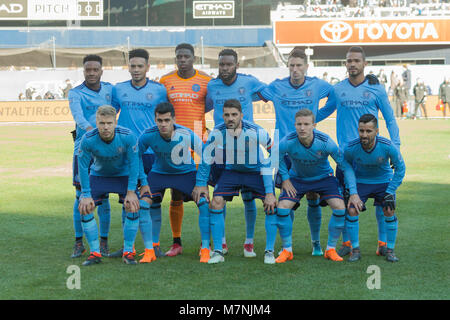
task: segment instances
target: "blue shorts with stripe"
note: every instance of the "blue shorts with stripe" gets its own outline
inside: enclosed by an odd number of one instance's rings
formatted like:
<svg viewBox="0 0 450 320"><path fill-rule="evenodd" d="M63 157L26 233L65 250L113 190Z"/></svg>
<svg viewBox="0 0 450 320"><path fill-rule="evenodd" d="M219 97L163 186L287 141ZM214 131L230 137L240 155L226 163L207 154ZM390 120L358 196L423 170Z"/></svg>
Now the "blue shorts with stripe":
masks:
<svg viewBox="0 0 450 320"><path fill-rule="evenodd" d="M174 189L182 193L183 193L185 202L193 200L191 195L196 183L196 171L192 171L184 174L163 174L152 172L148 173L147 179L151 193L150 196L153 202L159 203L162 201L166 189ZM142 194L143 198L149 195Z"/></svg>
<svg viewBox="0 0 450 320"><path fill-rule="evenodd" d="M264 201L266 192L264 186L263 178L260 172L241 172L232 170L224 169L215 187L214 191L213 196L219 196L223 197L227 201L231 201L233 197L239 195L239 191L244 192L251 192L253 198L258 198Z"/></svg>
<svg viewBox="0 0 450 320"><path fill-rule="evenodd" d="M148 174L151 170L154 162L155 156L154 154L143 154L142 157L144 169L145 174L148 175Z"/></svg>
<svg viewBox="0 0 450 320"><path fill-rule="evenodd" d="M77 190L81 190L81 186L79 177L78 166L78 157L74 153L72 167L73 177L72 182L73 186L75 186ZM89 173L90 169L90 168L93 162L93 160L91 160L88 171Z"/></svg>
<svg viewBox="0 0 450 320"><path fill-rule="evenodd" d="M110 193L114 193L119 195L119 203L123 203L125 197L126 197L128 186L128 176L109 177L89 175L91 190L91 194L96 206L101 205L103 199L107 199Z"/></svg>
<svg viewBox="0 0 450 320"><path fill-rule="evenodd" d="M370 184L357 183L357 191L360 198L365 205L366 201L370 198L374 198L374 206L382 206L384 201L384 196L386 195L386 191L390 183ZM364 205L364 207L362 211L366 211L366 206Z"/></svg>
<svg viewBox="0 0 450 320"><path fill-rule="evenodd" d="M306 193L310 192L314 192L320 194L320 201L322 206L325 200L333 198L344 199L340 191L338 182L335 176L330 175L330 176L324 178L316 181L305 181L295 178L289 178L297 193L296 197L292 198L283 190L279 197L279 201L284 200L289 200L298 203Z"/></svg>

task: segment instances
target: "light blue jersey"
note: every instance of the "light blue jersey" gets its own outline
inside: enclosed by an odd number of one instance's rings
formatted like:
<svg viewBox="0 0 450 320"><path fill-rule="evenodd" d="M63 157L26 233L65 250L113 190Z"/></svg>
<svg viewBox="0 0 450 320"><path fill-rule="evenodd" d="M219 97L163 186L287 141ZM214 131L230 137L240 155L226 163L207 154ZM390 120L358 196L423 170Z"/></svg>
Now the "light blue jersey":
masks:
<svg viewBox="0 0 450 320"><path fill-rule="evenodd" d="M118 125L128 128L138 137L148 128L155 126L154 112L157 105L162 102L168 102L167 97L167 92L165 88L162 84L147 79L147 81L145 85L139 88L134 86L130 80L116 84L113 89L112 94L112 104L120 113L118 121ZM145 153L152 153L150 149Z"/></svg>
<svg viewBox="0 0 450 320"><path fill-rule="evenodd" d="M400 140L399 131L393 111L388 99L386 92L383 86L379 84L370 85L367 79L357 86L352 85L347 78L334 86L336 101L336 105L332 108L326 105L326 109L330 115L337 107L337 117L336 121L337 139L340 147L344 149L349 142L355 139L359 138L358 125L360 117L365 114L373 114L378 120L378 113L381 111L391 138L393 143L399 148L400 146Z"/></svg>
<svg viewBox="0 0 450 320"><path fill-rule="evenodd" d="M386 193L395 194L395 192L402 182L405 175L405 164L398 148L393 145L390 140L377 135L374 147L368 151L364 150L359 139L351 141L344 150L344 155L345 159L353 168L357 183L370 184L376 184L389 183ZM393 174L390 164L390 159L395 169Z"/></svg>
<svg viewBox="0 0 450 320"><path fill-rule="evenodd" d="M339 148L335 142L326 134L314 129L313 133L314 135L312 143L309 147L305 147L300 141L296 131L292 132L281 140L279 148L280 154L287 154L291 161L292 165L289 171L283 157L280 162L279 172L283 182L291 177L296 178L302 181L316 181L333 175L333 170L327 157L331 156L337 164L343 168L346 181L346 185L348 185L352 194L356 194L356 184L351 166L344 160L343 152Z"/></svg>
<svg viewBox="0 0 450 320"><path fill-rule="evenodd" d="M270 85L261 92L261 96L267 101L269 100L273 102L276 116L276 120L275 129L279 129L279 136L284 137L295 129L295 115L298 110L305 108L311 110L316 118L316 122L323 120L330 111L319 109L319 101L324 98L328 98L330 102L327 106L329 108L335 104L334 99L334 94L333 86L327 82L316 77L306 77L302 85L296 87L291 84L290 77L285 77L287 78L274 80Z"/></svg>
<svg viewBox="0 0 450 320"><path fill-rule="evenodd" d="M76 136L74 148L75 155L78 151L81 139L86 132L88 127L96 127L96 112L98 108L103 105L110 105L111 103L113 85L107 82L100 82L100 89L97 91L90 89L86 86L85 81L82 84L70 90L68 95L69 105L72 115L76 124Z"/></svg>
<svg viewBox="0 0 450 320"><path fill-rule="evenodd" d="M175 124L174 132L171 140L167 140L162 137L157 126L145 130L139 139L139 149L141 154L150 147L154 151L155 159L151 171L161 174L184 174L189 172L196 171L196 165L191 154L191 150L198 150L197 154L201 155L203 143L201 139L190 129L181 125ZM142 171L140 176L142 177Z"/></svg>
<svg viewBox="0 0 450 320"><path fill-rule="evenodd" d="M91 190L89 180L89 174L94 176L111 177L128 176L128 190L135 191L139 172L139 154L137 138L129 129L119 126L115 127L115 135L112 141L107 143L102 140L97 129L92 130L83 136L80 145L78 156L78 163L82 193L82 197L91 197ZM89 165L92 157L94 161L89 171ZM140 183L146 185L146 180Z"/></svg>
<svg viewBox="0 0 450 320"><path fill-rule="evenodd" d="M229 85L223 83L223 81L219 78L211 79L207 86L206 109L214 108L214 120L215 126L223 123L223 106L226 100L232 99L236 99L240 101L242 108L242 112L244 115L244 120L254 122L253 113L253 101L259 101L261 98L258 93L262 91L267 85L260 81L252 75L237 73L237 77L233 83Z"/></svg>
<svg viewBox="0 0 450 320"><path fill-rule="evenodd" d="M228 131L225 124L217 125L210 134L204 147L202 163L199 165L197 177L197 186L206 186L209 177L210 169L212 163L215 155L215 150L225 150L226 154L226 158L225 169L242 172L259 172L263 175L264 187L267 193L273 193L273 184L271 162L271 158L265 158L261 148L261 146L267 150L271 155L272 149L272 141L268 133L260 126L244 120L242 120L242 131L238 137L231 136Z"/></svg>

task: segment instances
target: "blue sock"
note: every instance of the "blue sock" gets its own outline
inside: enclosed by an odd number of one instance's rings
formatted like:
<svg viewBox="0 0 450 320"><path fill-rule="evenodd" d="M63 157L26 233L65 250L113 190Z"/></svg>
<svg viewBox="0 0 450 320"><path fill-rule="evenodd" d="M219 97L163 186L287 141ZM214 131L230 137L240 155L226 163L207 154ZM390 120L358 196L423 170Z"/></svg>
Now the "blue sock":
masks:
<svg viewBox="0 0 450 320"><path fill-rule="evenodd" d="M222 240L224 227L223 210L219 210L209 209L210 217L210 221L211 233L213 241L214 249L216 251L222 251Z"/></svg>
<svg viewBox="0 0 450 320"><path fill-rule="evenodd" d="M387 248L393 250L395 246L396 239L398 228L398 220L395 214L391 217L385 217L386 226L387 244Z"/></svg>
<svg viewBox="0 0 450 320"><path fill-rule="evenodd" d="M286 209L278 208L277 211L277 223L279 230L283 248L287 248L292 247L292 219L291 221L290 213L291 209Z"/></svg>
<svg viewBox="0 0 450 320"><path fill-rule="evenodd" d="M290 215L292 222L294 222L295 216L295 212L296 211L292 210L290 211Z"/></svg>
<svg viewBox="0 0 450 320"><path fill-rule="evenodd" d="M142 200L140 200L139 221L139 227L142 238L144 243L145 249L153 249L152 228L152 221L150 215L150 211L149 213L150 206L146 201Z"/></svg>
<svg viewBox="0 0 450 320"><path fill-rule="evenodd" d="M251 192L244 192L246 193L242 193L242 197L244 204L244 209L246 225L246 238L249 239L253 239L254 237L256 221L257 213L256 203Z"/></svg>
<svg viewBox="0 0 450 320"><path fill-rule="evenodd" d="M108 237L109 233L110 225L111 209L109 201L109 199L104 199L101 205L97 207L97 213L99 218L100 236L105 238Z"/></svg>
<svg viewBox="0 0 450 320"><path fill-rule="evenodd" d="M223 209L223 215L224 223L223 234L223 238L222 243L226 243L225 234L225 222L227 211L226 202L225 205Z"/></svg>
<svg viewBox="0 0 450 320"><path fill-rule="evenodd" d="M209 211L208 204L205 198L202 197L199 202L198 204L199 214L199 226L201 237L202 244L202 248L208 248L209 250L210 244L210 215Z"/></svg>
<svg viewBox="0 0 450 320"><path fill-rule="evenodd" d="M376 216L378 227L378 240L382 242L387 242L385 217L384 215L383 208L380 206L376 206L375 209Z"/></svg>
<svg viewBox="0 0 450 320"><path fill-rule="evenodd" d="M274 251L275 241L276 243L277 227L277 216L276 214L268 215L266 213L265 217L265 221L266 239L266 251Z"/></svg>
<svg viewBox="0 0 450 320"><path fill-rule="evenodd" d="M152 222L152 233L153 243L157 243L159 242L161 227L162 222L161 211L161 204L159 203L153 203L150 207L150 214Z"/></svg>
<svg viewBox="0 0 450 320"><path fill-rule="evenodd" d="M311 235L311 240L314 241L320 241L320 232L321 226L322 212L321 208L319 204L320 203L320 199L315 199L317 200L308 200L307 217L307 219L309 223Z"/></svg>
<svg viewBox="0 0 450 320"><path fill-rule="evenodd" d="M359 217L357 216L351 216L347 214L346 217L346 228L353 248L359 248Z"/></svg>
<svg viewBox="0 0 450 320"><path fill-rule="evenodd" d="M133 247L135 240L139 227L139 212L135 213L133 213L127 212L124 228L124 247L123 252L133 252Z"/></svg>
<svg viewBox="0 0 450 320"><path fill-rule="evenodd" d="M126 216L126 212L124 207L122 207L122 212L121 217L122 221L121 219L122 223L122 229L124 229L125 222Z"/></svg>
<svg viewBox="0 0 450 320"><path fill-rule="evenodd" d="M336 248L336 244L340 236L344 229L345 219L345 214L346 210L345 209L343 210L332 210L332 215L329 222L328 231L328 238L327 249L332 248Z"/></svg>
<svg viewBox="0 0 450 320"><path fill-rule="evenodd" d="M90 252L95 252L100 254L100 245L98 237L98 229L94 214L95 213L93 213L86 215L82 216L81 221L82 227L85 234L90 248Z"/></svg>
<svg viewBox="0 0 450 320"><path fill-rule="evenodd" d="M76 196L73 207L73 222L75 234L76 239L77 238L82 238L83 236L83 229L81 219L81 215L78 208L79 204L79 198L81 194L81 191L77 190L76 191Z"/></svg>

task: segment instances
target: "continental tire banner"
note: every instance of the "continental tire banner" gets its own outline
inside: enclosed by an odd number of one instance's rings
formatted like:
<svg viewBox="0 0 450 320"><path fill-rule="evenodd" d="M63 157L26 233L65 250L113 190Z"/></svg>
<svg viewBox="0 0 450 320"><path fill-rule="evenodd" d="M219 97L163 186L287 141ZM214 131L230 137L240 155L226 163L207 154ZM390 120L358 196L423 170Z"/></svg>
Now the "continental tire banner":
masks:
<svg viewBox="0 0 450 320"><path fill-rule="evenodd" d="M450 44L450 19L446 18L395 18L389 19L372 19L366 20L350 19L340 20L318 19L305 19L293 21L274 21L274 42L278 45L286 45L290 46L295 45L313 46L328 45L383 45L390 44L394 45L403 44Z"/></svg>
<svg viewBox="0 0 450 320"><path fill-rule="evenodd" d="M47 122L70 121L74 121L70 111L68 100L42 100L40 101L0 101L0 122Z"/></svg>

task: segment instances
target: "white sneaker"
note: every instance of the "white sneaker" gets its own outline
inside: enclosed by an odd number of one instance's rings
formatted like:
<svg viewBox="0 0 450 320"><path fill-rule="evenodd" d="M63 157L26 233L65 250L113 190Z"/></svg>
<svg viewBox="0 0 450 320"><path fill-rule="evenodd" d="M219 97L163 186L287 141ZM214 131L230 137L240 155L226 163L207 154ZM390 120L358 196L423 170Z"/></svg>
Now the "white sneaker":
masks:
<svg viewBox="0 0 450 320"><path fill-rule="evenodd" d="M254 251L254 245L252 244L244 244L244 257L249 258L251 258L256 257L256 253Z"/></svg>
<svg viewBox="0 0 450 320"><path fill-rule="evenodd" d="M267 264L275 264L275 260L274 253L271 251L266 251L265 254L264 259L264 263Z"/></svg>
<svg viewBox="0 0 450 320"><path fill-rule="evenodd" d="M224 262L224 258L222 252L216 251L214 251L211 256L209 260L208 259L208 264L214 264Z"/></svg>

